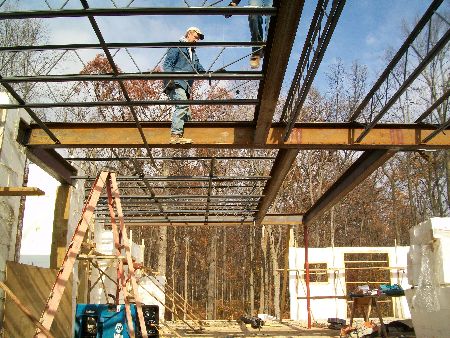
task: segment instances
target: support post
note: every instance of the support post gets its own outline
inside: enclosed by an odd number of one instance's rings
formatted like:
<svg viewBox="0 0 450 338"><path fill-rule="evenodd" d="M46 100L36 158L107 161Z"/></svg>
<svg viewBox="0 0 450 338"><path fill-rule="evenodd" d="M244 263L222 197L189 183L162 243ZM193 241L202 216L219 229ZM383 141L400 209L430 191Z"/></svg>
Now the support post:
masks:
<svg viewBox="0 0 450 338"><path fill-rule="evenodd" d="M304 237L305 259L305 273L306 295L307 307L308 325L308 329L311 329L311 318L310 297L310 276L309 269L308 248L308 227L305 223L304 226Z"/></svg>
<svg viewBox="0 0 450 338"><path fill-rule="evenodd" d="M286 295L288 280L289 258L289 248L291 240L290 238L291 226L288 225L286 229L286 245L284 259L283 281L282 290L281 301L280 318L280 322L282 321L284 312L285 312L286 299Z"/></svg>
<svg viewBox="0 0 450 338"><path fill-rule="evenodd" d="M71 186L68 184L63 184L57 188L57 192L55 204L52 238L50 261L50 268L57 269L62 265L65 255L67 243L67 238L68 224L70 205Z"/></svg>
<svg viewBox="0 0 450 338"><path fill-rule="evenodd" d="M110 179L112 191L112 196L114 199L114 203L117 210L117 214L119 222L119 233L122 240L123 246L125 250L128 266L128 277L131 283L134 299L136 306L137 314L141 329L141 333L143 338L147 338L148 337L146 329L145 322L142 309L142 305L138 291L138 286L135 275L135 270L131 254L131 242L129 239L126 228L120 198L119 191L116 179L116 173L110 173ZM125 303L127 304L127 299L125 299Z"/></svg>

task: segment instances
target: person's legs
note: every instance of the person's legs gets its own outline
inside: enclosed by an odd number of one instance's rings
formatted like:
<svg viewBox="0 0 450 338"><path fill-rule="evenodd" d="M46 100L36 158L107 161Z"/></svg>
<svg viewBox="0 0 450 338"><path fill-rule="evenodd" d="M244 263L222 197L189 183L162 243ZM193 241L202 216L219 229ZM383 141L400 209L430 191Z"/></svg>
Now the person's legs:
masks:
<svg viewBox="0 0 450 338"><path fill-rule="evenodd" d="M184 123L191 120L191 113L188 105L183 104L181 105L175 105L175 107L172 116L171 135L177 135L179 138L183 136L184 130ZM185 90L181 87L177 87L169 93L170 100L187 100L187 95ZM189 143L188 141L184 143Z"/></svg>
<svg viewBox="0 0 450 338"><path fill-rule="evenodd" d="M263 41L264 36L263 35L263 19L261 15L249 15L248 17L250 33L251 35L251 41L254 42L258 42ZM264 0L249 0L249 6L262 7L264 3ZM256 46L252 48L253 54L253 56L258 55L258 50L261 48Z"/></svg>
<svg viewBox="0 0 450 338"><path fill-rule="evenodd" d="M264 32L263 41L267 41L268 35L268 30L270 22L271 16L267 15L265 16L264 17ZM272 7L273 5L273 0L262 0L263 2L263 7Z"/></svg>
<svg viewBox="0 0 450 338"><path fill-rule="evenodd" d="M251 36L251 42L257 42L266 41L268 33L268 27L270 20L270 16L254 15L249 15L248 19ZM260 59L264 55L262 47L252 47L252 54L250 62L251 68L259 68ZM264 7L269 7L273 5L273 0L248 0L249 6ZM262 28L264 23L264 29Z"/></svg>

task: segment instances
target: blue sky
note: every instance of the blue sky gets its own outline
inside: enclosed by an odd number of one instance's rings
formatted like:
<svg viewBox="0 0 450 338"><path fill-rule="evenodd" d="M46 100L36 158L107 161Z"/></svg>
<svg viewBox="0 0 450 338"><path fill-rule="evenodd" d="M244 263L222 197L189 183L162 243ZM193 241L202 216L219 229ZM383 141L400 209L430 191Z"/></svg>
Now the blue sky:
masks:
<svg viewBox="0 0 450 338"><path fill-rule="evenodd" d="M387 63L383 56L387 48L398 49L404 40L404 35L401 29L403 20L410 23L425 12L432 0L348 0L323 60L314 84L321 90L326 90L327 80L325 74L331 64L339 57L347 67L355 60L368 66L370 83L374 81L382 71ZM169 17L151 16L140 16L136 17L98 17L97 21L107 42L138 42L177 41L188 26L199 26L206 35L205 41L248 41L250 37L246 16L234 16L229 19L219 16L173 16ZM97 43L97 40L86 18L44 19L49 31L50 39L49 43ZM152 69L164 54L165 49L133 49L128 51L133 56L134 62L125 50L119 51L115 56L116 62L123 71L130 72L137 71L134 61L143 72ZM283 90L287 91L298 61L315 7L316 1L306 0ZM187 7L186 2L192 6L201 6L205 0L135 0L131 6L166 6ZM223 52L212 69L217 69L249 53L250 48L230 48ZM220 48L200 48L198 52L202 64L207 69L220 52ZM47 5L42 1L23 2L23 7L30 9L48 9ZM66 72L78 72L83 66L77 60L63 65ZM111 0L90 0L91 7L115 7ZM231 66L227 70L242 70L249 69L248 58ZM86 62L96 54L92 51L78 53ZM81 8L80 1L70 0L65 8ZM47 0L56 9L66 2L65 0ZM131 0L113 0L119 6L126 6ZM226 6L229 1L225 0L215 6ZM206 5L216 2L215 0L207 0ZM243 0L240 5L245 5L247 0Z"/></svg>
<svg viewBox="0 0 450 338"><path fill-rule="evenodd" d="M323 90L327 87L327 82L325 73L337 58L341 58L345 66L350 66L353 61L357 60L368 67L370 81L373 82L388 64L384 57L386 49L391 48L398 49L404 41L405 37L401 28L403 21L410 23L415 21L416 17L421 17L432 1L422 0L347 0L346 4L327 50L314 84ZM311 17L315 8L316 2L306 1L294 49L300 53L308 30ZM288 73L292 73L295 69L291 57L291 62Z"/></svg>

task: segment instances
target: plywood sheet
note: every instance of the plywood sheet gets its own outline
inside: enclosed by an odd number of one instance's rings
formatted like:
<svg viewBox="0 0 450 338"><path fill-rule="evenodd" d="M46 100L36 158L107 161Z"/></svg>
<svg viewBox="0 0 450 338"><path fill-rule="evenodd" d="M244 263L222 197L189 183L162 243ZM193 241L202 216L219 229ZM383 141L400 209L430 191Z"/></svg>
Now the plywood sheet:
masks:
<svg viewBox="0 0 450 338"><path fill-rule="evenodd" d="M12 262L7 262L6 279L5 283L20 300L32 313L37 318L39 318L49 295L52 286L56 278L57 270L53 269L43 268ZM32 337L35 331L34 327L30 320L23 314L13 301L6 296L5 304L4 329L4 338L21 337ZM66 284L66 288L52 326L51 331L55 337L71 337L72 319L72 277Z"/></svg>

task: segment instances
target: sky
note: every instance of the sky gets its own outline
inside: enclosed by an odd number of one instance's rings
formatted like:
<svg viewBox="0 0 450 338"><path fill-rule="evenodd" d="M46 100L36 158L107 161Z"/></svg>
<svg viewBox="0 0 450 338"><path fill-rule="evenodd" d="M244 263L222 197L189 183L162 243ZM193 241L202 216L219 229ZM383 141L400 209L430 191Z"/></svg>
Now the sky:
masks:
<svg viewBox="0 0 450 338"><path fill-rule="evenodd" d="M423 14L432 1L428 0L347 0L345 6L314 83L321 91L326 90L327 84L326 73L333 62L339 58L348 67L355 59L368 67L371 83L376 79L388 63L384 58L386 49L391 48L398 50L405 38L401 28L403 22L411 23ZM234 16L228 19L220 16L136 16L134 17L97 17L97 22L107 42L144 42L177 41L184 33L187 27L197 26L205 33L205 41L250 41L250 35L246 16ZM58 18L44 20L49 33L49 43L97 43L98 41L91 28L87 18ZM116 64L125 72L147 71L152 69L164 55L165 49L131 49L114 52ZM287 91L292 80L317 1L306 0L304 8L283 87L283 91ZM206 2L205 7L218 1L216 0L136 0L131 3L132 7L154 6L159 7L175 7L200 6ZM81 8L80 2L75 0L37 0L21 2L21 6L27 9L48 9L46 2L54 9L59 8L65 3L65 9ZM250 48L228 48L220 54L212 70L220 68L250 53ZM86 62L95 56L96 51L80 51L76 57L72 52L73 61L59 64L66 73L77 73L83 67L78 57ZM199 48L197 52L201 62L207 70L215 59L219 54L222 48ZM129 4L131 0L89 0L90 7L123 7ZM249 70L248 58L229 66L226 70ZM219 2L214 6L226 6L229 0ZM248 0L242 0L240 6L246 5ZM440 7L449 7L448 2Z"/></svg>
<svg viewBox="0 0 450 338"><path fill-rule="evenodd" d="M339 57L347 68L356 60L368 67L370 80L375 81L385 68L388 62L384 57L385 51L389 48L399 49L406 37L402 30L402 22L415 23L417 18L421 17L432 1L418 0L347 0L322 62L314 85L325 91L328 82L325 74L329 68ZM294 51L299 51L297 58L291 58L291 61L299 58L300 54L309 26L316 2L306 1L304 10L297 35ZM295 72L296 62L290 62L288 74Z"/></svg>
<svg viewBox="0 0 450 338"><path fill-rule="evenodd" d="M52 231L54 212L54 208L56 196L56 190L59 184L56 180L35 164L30 163L29 168L29 175L28 186L33 187L37 187L45 192L45 196L32 196L26 198L25 213L24 212L22 239L21 245L20 258L20 263L32 264L37 266L48 267L52 240Z"/></svg>

